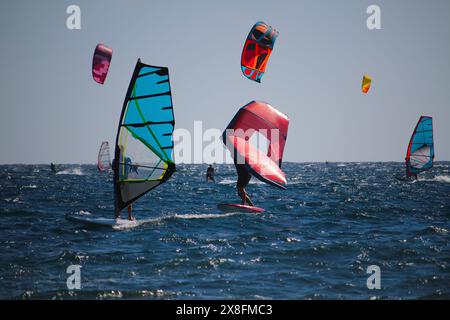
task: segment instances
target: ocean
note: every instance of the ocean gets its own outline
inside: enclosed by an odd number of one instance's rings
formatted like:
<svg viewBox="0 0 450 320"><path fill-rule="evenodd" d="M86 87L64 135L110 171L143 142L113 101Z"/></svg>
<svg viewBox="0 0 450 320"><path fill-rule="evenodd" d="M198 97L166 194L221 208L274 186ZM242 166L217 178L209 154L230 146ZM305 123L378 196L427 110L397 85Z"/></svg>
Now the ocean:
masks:
<svg viewBox="0 0 450 320"><path fill-rule="evenodd" d="M100 174L94 165L57 165L58 173L52 173L48 165L0 165L0 298L5 299L450 299L450 162L437 162L432 170L421 175L419 181L405 182L394 179L395 175L404 172L402 163L284 163L283 168L288 178L288 190L277 189L253 179L247 189L256 205L267 209L263 214L221 213L216 204L239 202L235 187L236 175L234 167L229 165L216 165L216 183L205 183L206 165L181 165L169 181L140 199L134 206L134 215L145 223L135 228L119 230L101 227L87 227L66 219L66 215L75 213L108 218L113 215L112 174ZM72 265L80 265L80 289L67 289L67 268ZM369 277L368 268L373 265L379 267L380 289L368 289L367 282Z"/></svg>

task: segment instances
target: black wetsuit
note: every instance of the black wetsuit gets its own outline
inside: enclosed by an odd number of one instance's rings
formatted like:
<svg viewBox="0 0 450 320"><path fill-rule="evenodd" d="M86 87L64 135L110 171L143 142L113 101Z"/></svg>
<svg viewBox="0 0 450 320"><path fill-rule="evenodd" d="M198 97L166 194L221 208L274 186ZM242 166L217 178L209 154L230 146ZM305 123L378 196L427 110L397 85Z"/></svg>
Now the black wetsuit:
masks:
<svg viewBox="0 0 450 320"><path fill-rule="evenodd" d="M206 175L206 179L207 181L211 180L211 181L215 182L214 175L214 168L210 166L211 167L208 167Z"/></svg>
<svg viewBox="0 0 450 320"><path fill-rule="evenodd" d="M235 164L238 176L237 185L238 188L245 188L248 184L251 179L251 176L244 164Z"/></svg>
<svg viewBox="0 0 450 320"><path fill-rule="evenodd" d="M242 200L242 204L248 204L253 207L253 203L247 194L245 190L245 188L248 184L252 177L245 166L246 165L240 164L236 164L235 162L235 166L238 174L237 187L239 198L240 196Z"/></svg>

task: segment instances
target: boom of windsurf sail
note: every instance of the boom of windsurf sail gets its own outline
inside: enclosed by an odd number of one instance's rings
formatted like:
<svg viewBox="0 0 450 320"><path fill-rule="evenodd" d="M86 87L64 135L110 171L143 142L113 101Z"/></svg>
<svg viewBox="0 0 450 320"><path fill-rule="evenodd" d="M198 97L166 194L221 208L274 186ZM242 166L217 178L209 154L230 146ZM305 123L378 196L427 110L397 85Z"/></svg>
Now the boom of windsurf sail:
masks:
<svg viewBox="0 0 450 320"><path fill-rule="evenodd" d="M175 170L175 166L173 158L173 133L175 124L168 68L147 65L138 60L125 98L119 124L115 149L115 161L113 166L116 200L120 210L132 203L145 194L169 179Z"/></svg>
<svg viewBox="0 0 450 320"><path fill-rule="evenodd" d="M249 172L260 180L283 189L287 183L285 175L281 168L283 154L286 141L289 122L288 117L273 107L266 103L257 101L253 101L240 109L227 127L223 134L223 141L232 154L235 163L244 164ZM267 142L267 151L263 150L261 140L256 147L252 142L252 136L264 137Z"/></svg>
<svg viewBox="0 0 450 320"><path fill-rule="evenodd" d="M107 141L103 141L100 147L100 149L98 155L98 162L97 167L100 172L106 171L111 169L110 154L109 144Z"/></svg>
<svg viewBox="0 0 450 320"><path fill-rule="evenodd" d="M267 63L274 46L274 44L279 33L270 26L259 20L252 28L246 39L241 58L241 68L244 76L251 80L260 83L265 71Z"/></svg>
<svg viewBox="0 0 450 320"><path fill-rule="evenodd" d="M421 116L416 126L409 142L405 160L406 160L406 170L408 176L412 176L424 171L431 169L433 165L434 155L433 130L432 117L426 116Z"/></svg>

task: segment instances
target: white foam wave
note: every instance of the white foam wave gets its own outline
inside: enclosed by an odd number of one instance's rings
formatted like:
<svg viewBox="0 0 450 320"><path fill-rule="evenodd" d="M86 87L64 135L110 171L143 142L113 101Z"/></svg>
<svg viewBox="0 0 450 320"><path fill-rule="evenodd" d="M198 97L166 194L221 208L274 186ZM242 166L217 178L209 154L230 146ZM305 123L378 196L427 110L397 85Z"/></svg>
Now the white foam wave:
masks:
<svg viewBox="0 0 450 320"><path fill-rule="evenodd" d="M86 216L91 215L91 213L87 211L80 210L80 211L73 213L76 215L82 215Z"/></svg>
<svg viewBox="0 0 450 320"><path fill-rule="evenodd" d="M222 180L218 183L221 184L235 184L236 182L236 180L226 179Z"/></svg>
<svg viewBox="0 0 450 320"><path fill-rule="evenodd" d="M37 185L25 185L27 186L22 186L21 189L36 189L37 187Z"/></svg>
<svg viewBox="0 0 450 320"><path fill-rule="evenodd" d="M122 219L116 220L116 224L112 225L111 227L116 230L122 230L131 229L145 224L149 224L153 223L156 224L164 220L173 218L178 219L205 219L224 218L236 215L254 215L258 213L238 212L227 212L229 213L207 214L176 214L159 217L155 218L143 219L139 219L132 221L126 219ZM82 210L74 213L76 215L91 217L94 216L89 212Z"/></svg>
<svg viewBox="0 0 450 320"><path fill-rule="evenodd" d="M430 179L420 179L419 177L419 181L437 182L444 183L450 183L450 176L442 175L438 175L440 176L436 176Z"/></svg>
<svg viewBox="0 0 450 320"><path fill-rule="evenodd" d="M236 215L249 214L253 215L256 213L238 212L228 212L230 213L210 214L176 214L173 216L174 218L185 219L201 219L218 218L222 218Z"/></svg>
<svg viewBox="0 0 450 320"><path fill-rule="evenodd" d="M81 168L75 168L73 169L68 169L61 171L60 171L55 174L60 175L76 175L80 176L85 174L82 172Z"/></svg>
<svg viewBox="0 0 450 320"><path fill-rule="evenodd" d="M450 176L446 176L440 175L441 176L436 176L434 179L434 181L445 183L450 183Z"/></svg>
<svg viewBox="0 0 450 320"><path fill-rule="evenodd" d="M220 181L219 184L227 184L225 185L232 184L236 184L237 180L229 179L224 179ZM255 184L259 184L264 185L265 183L255 178L249 182L250 185Z"/></svg>
<svg viewBox="0 0 450 320"><path fill-rule="evenodd" d="M144 219L138 219L130 221L131 220L125 219L120 219L116 220L116 224L112 226L113 229L118 230L123 230L130 229L147 224L156 224L164 220L165 219L170 218L170 216L165 216L161 217Z"/></svg>

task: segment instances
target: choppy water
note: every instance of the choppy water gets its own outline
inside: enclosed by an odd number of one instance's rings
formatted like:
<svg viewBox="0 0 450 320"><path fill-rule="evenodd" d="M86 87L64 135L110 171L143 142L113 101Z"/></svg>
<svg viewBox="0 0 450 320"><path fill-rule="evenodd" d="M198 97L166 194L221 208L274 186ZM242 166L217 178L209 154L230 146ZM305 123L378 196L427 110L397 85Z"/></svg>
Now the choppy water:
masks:
<svg viewBox="0 0 450 320"><path fill-rule="evenodd" d="M60 166L57 174L52 174L47 166L0 166L0 298L37 298L228 299L293 299L316 298L360 299L381 298L450 298L450 162L440 162L417 182L400 182L392 177L402 170L400 163L372 163L284 164L290 186L284 191L253 181L248 189L256 205L263 207L268 211L262 214L220 214L216 207L219 202L237 202L234 166L218 166L217 184L204 183L205 166L181 166L168 183L141 199L135 206L134 211L138 219L150 219L148 223L133 229L119 231L101 228L86 228L65 219L65 214L83 211L96 216L111 217L112 211L112 176L98 174L94 166ZM66 268L72 264L81 264L82 290L69 291L66 286ZM366 268L377 264L381 269L381 290L368 290Z"/></svg>

